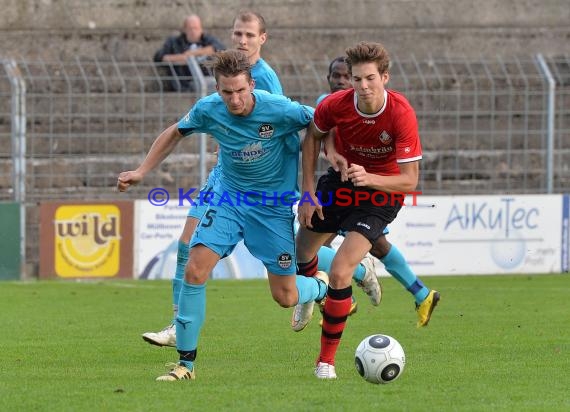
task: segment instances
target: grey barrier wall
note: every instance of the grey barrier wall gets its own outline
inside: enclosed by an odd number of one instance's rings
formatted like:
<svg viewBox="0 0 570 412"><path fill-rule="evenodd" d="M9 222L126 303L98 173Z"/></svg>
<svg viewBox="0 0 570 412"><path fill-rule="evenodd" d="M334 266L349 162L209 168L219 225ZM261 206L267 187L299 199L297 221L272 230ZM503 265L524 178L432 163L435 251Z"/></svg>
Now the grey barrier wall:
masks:
<svg viewBox="0 0 570 412"><path fill-rule="evenodd" d="M159 186L175 192L177 188L198 188L204 178L204 170L215 163L214 144L210 139L192 137L184 140L173 155L141 185L128 194L119 195L114 189L118 172L136 167L158 133L184 115L202 92L169 92L170 79L164 77L160 68L150 61L82 59L71 60L3 60L0 72L0 134L3 143L0 148L0 201L21 201L26 210L27 260L32 266L37 262L38 202L50 199L90 199L145 198L151 188ZM393 59L389 87L404 93L416 109L424 153L421 169L420 190L429 195L568 192L570 185L570 55L545 58L539 55L508 59L500 57L460 58L435 56L430 58L398 57ZM319 95L327 91L326 74L330 58L326 56L321 60L282 59L269 61L281 78L286 94L293 99L312 106ZM326 170L326 163L320 162L319 174Z"/></svg>
<svg viewBox="0 0 570 412"><path fill-rule="evenodd" d="M263 53L265 57L286 58L290 55L319 60L326 54L335 56L343 53L346 47L362 40L380 41L393 53L448 55L491 56L496 53L517 55L541 53L552 56L562 52L569 53L568 40L570 36L570 8L567 0L404 0L313 0L309 2L301 0L201 0L181 1L101 0L97 1L73 0L2 0L0 48L4 56L18 56L68 59L112 56L120 61L132 58L137 61L148 59L163 43L166 37L178 32L186 15L195 13L202 17L204 28L230 46L229 32L237 12L244 7L254 9L265 17L269 34Z"/></svg>

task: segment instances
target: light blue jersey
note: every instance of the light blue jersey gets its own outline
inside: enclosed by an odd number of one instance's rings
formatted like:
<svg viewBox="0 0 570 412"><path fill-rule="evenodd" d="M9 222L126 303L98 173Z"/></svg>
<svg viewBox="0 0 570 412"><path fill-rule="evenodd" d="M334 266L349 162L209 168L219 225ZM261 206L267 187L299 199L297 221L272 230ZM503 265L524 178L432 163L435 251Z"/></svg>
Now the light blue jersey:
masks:
<svg viewBox="0 0 570 412"><path fill-rule="evenodd" d="M316 101L316 105L317 105L322 101L328 96L331 94L329 93L325 93L327 94L323 94L318 97Z"/></svg>
<svg viewBox="0 0 570 412"><path fill-rule="evenodd" d="M187 136L193 133L202 132L212 135L220 146L219 157L222 170L218 187L223 191L234 193L259 192L269 193L276 192L280 194L297 190L298 157L297 145L290 146L290 140L297 142L297 132L307 127L315 111L312 107L301 105L285 97L254 89L253 94L256 102L252 111L247 117L235 116L228 111L221 97L216 93L199 100L192 109L178 124L178 128L182 135Z"/></svg>
<svg viewBox="0 0 570 412"><path fill-rule="evenodd" d="M274 70L261 58L251 67L251 75L255 82L255 89L260 90L264 90L270 93L275 94L283 95L283 90L280 82Z"/></svg>
<svg viewBox="0 0 570 412"><path fill-rule="evenodd" d="M292 101L285 97L254 89L255 105L248 116L237 116L230 113L221 97L216 93L199 100L192 109L178 124L178 129L185 137L197 132L208 133L215 138L219 146L219 156L222 173L213 190L213 197L190 242L190 248L198 244L204 245L222 257L228 256L242 238L252 255L262 261L270 273L286 275L296 274L292 202L297 188L298 162L299 156L297 132L307 127L313 117L314 109Z"/></svg>
<svg viewBox="0 0 570 412"><path fill-rule="evenodd" d="M251 73L252 77L255 81L255 90L264 90L270 93L281 95L283 94L283 89L278 77L273 69L261 58L251 67ZM207 193L212 191L221 174L221 166L219 158L216 165L211 171L208 176L207 181L200 190L201 193ZM188 216L200 220L208 208L206 202L198 202L188 209ZM294 145L294 143L290 141L289 145Z"/></svg>

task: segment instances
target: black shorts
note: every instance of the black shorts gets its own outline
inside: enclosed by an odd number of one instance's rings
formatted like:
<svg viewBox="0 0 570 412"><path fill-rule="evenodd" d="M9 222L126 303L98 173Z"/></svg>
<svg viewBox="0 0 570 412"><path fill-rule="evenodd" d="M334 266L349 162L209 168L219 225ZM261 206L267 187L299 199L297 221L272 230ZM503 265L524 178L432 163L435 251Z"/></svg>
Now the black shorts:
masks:
<svg viewBox="0 0 570 412"><path fill-rule="evenodd" d="M320 233L336 233L340 230L347 232L358 232L368 239L372 244L382 235L386 226L394 220L402 206L401 202L391 201L388 194L367 188L355 187L350 181L341 182L340 173L329 167L327 174L320 177L317 186L317 196L323 208L324 220L320 220L316 213L312 217L311 222L313 226L312 231Z"/></svg>

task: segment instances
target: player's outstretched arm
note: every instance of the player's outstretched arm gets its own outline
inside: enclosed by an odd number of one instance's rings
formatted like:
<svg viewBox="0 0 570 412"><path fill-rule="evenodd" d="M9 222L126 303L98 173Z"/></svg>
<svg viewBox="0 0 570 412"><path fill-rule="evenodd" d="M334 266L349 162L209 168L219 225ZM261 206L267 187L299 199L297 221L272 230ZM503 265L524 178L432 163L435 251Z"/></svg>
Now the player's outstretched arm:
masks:
<svg viewBox="0 0 570 412"><path fill-rule="evenodd" d="M121 172L118 177L117 187L119 191L123 192L127 190L130 186L135 185L141 181L147 173L160 164L174 149L182 137L182 136L178 130L178 124L175 123L161 133L153 143L146 157L136 170Z"/></svg>

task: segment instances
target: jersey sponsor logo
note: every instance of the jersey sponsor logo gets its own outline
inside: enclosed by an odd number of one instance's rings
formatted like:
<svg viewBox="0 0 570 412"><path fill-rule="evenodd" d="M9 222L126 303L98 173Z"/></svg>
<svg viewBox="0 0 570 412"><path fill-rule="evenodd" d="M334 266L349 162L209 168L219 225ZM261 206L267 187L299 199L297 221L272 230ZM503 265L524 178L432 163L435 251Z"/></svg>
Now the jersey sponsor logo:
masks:
<svg viewBox="0 0 570 412"><path fill-rule="evenodd" d="M362 156L371 157L380 157L375 155L381 155L390 153L394 150L391 146L385 147L370 147L356 146L351 144L349 147L349 150L357 153Z"/></svg>
<svg viewBox="0 0 570 412"><path fill-rule="evenodd" d="M392 140L391 136L385 131L384 131L380 134L379 138L381 142L382 143L386 145L390 144Z"/></svg>
<svg viewBox="0 0 570 412"><path fill-rule="evenodd" d="M262 143L258 142L259 143L253 143L245 146L239 151L232 151L230 156L234 159L243 161L248 163L257 161L267 153L268 153L268 149L263 148Z"/></svg>
<svg viewBox="0 0 570 412"><path fill-rule="evenodd" d="M373 119L363 119L363 121L362 121L364 124L373 125L375 124L375 120Z"/></svg>
<svg viewBox="0 0 570 412"><path fill-rule="evenodd" d="M274 127L270 124L263 124L258 128L258 133L261 138L271 138L274 132Z"/></svg>
<svg viewBox="0 0 570 412"><path fill-rule="evenodd" d="M278 265L283 269L287 269L291 267L292 263L292 255L286 252L281 254L280 254L278 258Z"/></svg>

